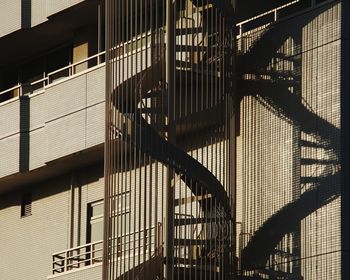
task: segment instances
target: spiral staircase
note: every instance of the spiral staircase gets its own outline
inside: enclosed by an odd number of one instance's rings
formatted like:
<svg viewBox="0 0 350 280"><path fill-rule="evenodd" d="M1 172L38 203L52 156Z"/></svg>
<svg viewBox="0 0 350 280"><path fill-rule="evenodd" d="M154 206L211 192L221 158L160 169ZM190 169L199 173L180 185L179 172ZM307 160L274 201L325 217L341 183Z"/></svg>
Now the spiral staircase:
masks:
<svg viewBox="0 0 350 280"><path fill-rule="evenodd" d="M189 196L176 198L173 205L175 214L173 218L174 234L173 245L174 249L173 264L173 279L226 279L233 265L230 260L231 232L232 223L231 214L231 205L227 191L217 177L205 166L182 147L173 143L167 138L172 125L177 138L185 137L225 123L225 108L224 99L217 103L197 110L193 110L185 116L179 117L169 124L168 119L170 102L163 73L166 66L164 44L150 45L144 53L152 59L134 74L124 77L113 92L111 99L118 115L118 121L113 125L113 130L119 140L127 143L133 148L174 171L172 182L176 193L179 185L186 186ZM185 43L185 39L177 40L175 47L175 80L191 81L191 85L196 85L197 91L201 90L205 81L207 89L206 95L215 95L209 90L222 81L222 69L216 70L223 57L208 50L215 47L208 44L204 46L204 37L216 36L203 26L203 19L198 21L214 9L214 5L194 1L199 14L190 27L177 27L175 33L179 38L187 36L201 45L202 55L193 54L200 49ZM166 261L162 248L157 248L151 259L147 261L118 277L118 279L162 279L162 268ZM183 102L187 102L182 88L177 85L174 94ZM156 31L153 36L158 36L162 31ZM214 66L216 71L211 73Z"/></svg>

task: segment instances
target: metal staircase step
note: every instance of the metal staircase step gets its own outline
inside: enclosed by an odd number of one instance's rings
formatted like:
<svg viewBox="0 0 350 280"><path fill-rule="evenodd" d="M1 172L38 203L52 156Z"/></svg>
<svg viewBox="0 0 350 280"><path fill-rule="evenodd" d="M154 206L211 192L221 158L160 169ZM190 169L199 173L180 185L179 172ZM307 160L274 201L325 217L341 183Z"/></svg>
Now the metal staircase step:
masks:
<svg viewBox="0 0 350 280"><path fill-rule="evenodd" d="M178 275L180 279L202 280L205 276L205 279L221 279L220 274L222 278L222 276L219 271L211 270L209 271L203 268L189 267L179 267L174 270L175 274L177 274L176 278L176 280Z"/></svg>
<svg viewBox="0 0 350 280"><path fill-rule="evenodd" d="M214 239L210 240L206 239L207 240L199 239L174 239L174 246L184 246L201 245L208 246L211 244L216 244L214 243L218 241Z"/></svg>
<svg viewBox="0 0 350 280"><path fill-rule="evenodd" d="M164 91L158 90L152 90L152 91L145 93L142 97L143 99L150 98L154 98L162 96L163 92Z"/></svg>
<svg viewBox="0 0 350 280"><path fill-rule="evenodd" d="M275 52L274 57L282 60L285 60L293 62L297 60L298 59L300 58L297 56L292 56L281 53L276 53Z"/></svg>
<svg viewBox="0 0 350 280"><path fill-rule="evenodd" d="M195 34L195 35L201 32L202 32L202 27L186 27L186 24L183 24L183 28L179 28L175 29L176 35L186 35ZM188 44L192 43L192 40L191 42L189 38L188 40ZM186 42L186 39L183 39L183 42ZM191 47L190 44L189 47Z"/></svg>
<svg viewBox="0 0 350 280"><path fill-rule="evenodd" d="M197 259L191 259L178 257L174 257L174 263L176 264L191 265L195 266L199 266L215 267L215 268L217 267L217 263L216 259L203 259L205 258Z"/></svg>
<svg viewBox="0 0 350 280"><path fill-rule="evenodd" d="M154 108L147 107L143 108L138 108L139 112L143 114L161 114L163 113L162 108Z"/></svg>
<svg viewBox="0 0 350 280"><path fill-rule="evenodd" d="M300 180L301 184L317 183L319 181L320 177L314 177L308 176L310 177L301 177Z"/></svg>
<svg viewBox="0 0 350 280"><path fill-rule="evenodd" d="M217 218L194 218L188 217L190 218L185 218L175 219L174 221L174 225L177 226L191 225L198 224L215 223L219 222L220 220Z"/></svg>
<svg viewBox="0 0 350 280"><path fill-rule="evenodd" d="M317 143L305 140L301 140L300 144L302 144L300 145L304 147L317 148L324 148L324 145Z"/></svg>
<svg viewBox="0 0 350 280"><path fill-rule="evenodd" d="M174 205L176 206L188 204L195 202L206 203L208 203L209 206L211 201L212 203L213 201L213 199L211 195L209 194L205 195L202 195L192 196L184 198L179 199L175 199Z"/></svg>
<svg viewBox="0 0 350 280"><path fill-rule="evenodd" d="M334 160L315 159L309 158L302 158L300 161L302 165L310 165L317 164L322 165L331 164L335 164L339 163L338 161Z"/></svg>

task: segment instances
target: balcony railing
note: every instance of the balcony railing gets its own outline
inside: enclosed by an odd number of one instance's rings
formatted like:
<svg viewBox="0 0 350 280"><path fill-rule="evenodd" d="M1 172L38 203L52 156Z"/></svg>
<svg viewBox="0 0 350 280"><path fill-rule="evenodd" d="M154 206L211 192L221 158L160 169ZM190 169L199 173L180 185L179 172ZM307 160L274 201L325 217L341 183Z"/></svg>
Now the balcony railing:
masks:
<svg viewBox="0 0 350 280"><path fill-rule="evenodd" d="M57 70L51 72L46 75L42 78L38 80L32 82L19 84L15 86L0 92L0 103L10 100L23 95L26 95L38 92L42 90L47 86L54 83L79 73L83 71L99 65L105 62L105 51L99 53L77 62L66 66Z"/></svg>
<svg viewBox="0 0 350 280"><path fill-rule="evenodd" d="M298 0L293 0L283 5L243 21L236 24L236 27L238 32L237 39L240 39L245 33L255 29L255 28L263 26L267 26L272 24L278 21L282 21L298 15L309 11L320 6L325 5L332 2L334 0L312 0L308 1Z"/></svg>
<svg viewBox="0 0 350 280"><path fill-rule="evenodd" d="M101 263L102 262L103 248L103 240L94 242L59 252L52 254L52 274L57 274ZM121 259L126 256L144 254L157 251L162 245L162 226L159 222L157 225L150 228L122 235L114 239L112 243L115 248L116 257Z"/></svg>
<svg viewBox="0 0 350 280"><path fill-rule="evenodd" d="M27 95L42 91L48 86L52 84L97 66L104 63L106 52L104 51L87 58L53 71L47 74L42 78L32 82L19 84L15 86L0 92L0 104L4 102L18 97L23 95ZM122 59L131 54L135 54L151 47L151 33L147 32L139 35L126 42L120 44L113 48L113 52L115 56L115 59ZM163 31L159 30L160 34L164 35Z"/></svg>
<svg viewBox="0 0 350 280"><path fill-rule="evenodd" d="M97 242L91 243L60 252L53 254L52 258L52 274L60 273L87 266L102 262L103 241L99 241Z"/></svg>

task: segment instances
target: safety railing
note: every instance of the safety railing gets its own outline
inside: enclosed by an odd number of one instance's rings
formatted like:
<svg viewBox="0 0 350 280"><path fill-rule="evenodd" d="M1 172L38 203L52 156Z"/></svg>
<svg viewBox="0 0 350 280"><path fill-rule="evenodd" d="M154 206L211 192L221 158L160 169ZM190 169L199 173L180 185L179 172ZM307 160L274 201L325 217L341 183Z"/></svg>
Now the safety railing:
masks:
<svg viewBox="0 0 350 280"><path fill-rule="evenodd" d="M0 104L6 101L22 95L26 95L38 92L44 90L46 86L63 79L74 75L103 63L104 63L105 59L105 51L99 53L82 60L46 74L43 78L31 82L19 84L13 87L0 92Z"/></svg>
<svg viewBox="0 0 350 280"><path fill-rule="evenodd" d="M245 26L255 21L258 21L266 17L266 18L271 17L272 20L269 20L269 24L270 23L277 21L279 18L279 12L284 9L293 5L300 2L300 0L295 0L274 9L258 15L249 19L243 21L237 24L236 25L238 29L239 33L239 37L243 35L244 31L245 32L250 30L245 30Z"/></svg>
<svg viewBox="0 0 350 280"><path fill-rule="evenodd" d="M127 233L117 237L112 242L112 247L114 247L115 257L122 259L126 257L141 255L157 251L162 245L162 226L160 222L157 225L150 228L144 229L130 233ZM94 242L59 252L52 254L52 274L56 274L74 270L100 263L102 262L103 248L103 242L102 240Z"/></svg>
<svg viewBox="0 0 350 280"><path fill-rule="evenodd" d="M237 38L240 39L243 35L245 33L257 27L260 27L264 25L269 25L275 22L285 20L289 18L308 11L315 8L332 2L334 0L294 0L283 5L243 21L236 24L236 29L237 27L238 33ZM299 9L296 7L299 6Z"/></svg>
<svg viewBox="0 0 350 280"><path fill-rule="evenodd" d="M103 241L99 241L97 242L91 243L53 254L52 259L52 274L60 273L87 266L102 262Z"/></svg>
<svg viewBox="0 0 350 280"><path fill-rule="evenodd" d="M3 91L0 91L0 104L5 101L13 99L21 95L22 88L21 85L17 85L15 86L10 88Z"/></svg>
<svg viewBox="0 0 350 280"><path fill-rule="evenodd" d="M10 100L22 95L27 95L43 91L47 86L77 74L104 63L106 58L106 52L104 51L87 58L60 68L47 74L43 74L43 78L31 82L19 84L15 86L0 92L0 103ZM150 48L152 33L148 32L139 35L126 42L119 44L113 48L111 54L115 56L114 59L122 59ZM163 30L159 30L158 36L164 36Z"/></svg>

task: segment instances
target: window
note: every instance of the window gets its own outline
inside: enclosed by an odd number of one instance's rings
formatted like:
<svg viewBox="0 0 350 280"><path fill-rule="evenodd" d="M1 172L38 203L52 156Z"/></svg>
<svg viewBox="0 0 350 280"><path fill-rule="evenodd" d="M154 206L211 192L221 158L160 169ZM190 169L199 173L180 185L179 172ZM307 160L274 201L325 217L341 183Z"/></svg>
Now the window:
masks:
<svg viewBox="0 0 350 280"><path fill-rule="evenodd" d="M89 214L88 235L88 239L90 239L86 241L89 243L91 242L95 242L103 239L103 222L104 204L103 200L99 200L90 204L88 208Z"/></svg>
<svg viewBox="0 0 350 280"><path fill-rule="evenodd" d="M116 216L119 216L127 213L130 212L130 192L126 192L115 196L116 209L117 210L112 213Z"/></svg>
<svg viewBox="0 0 350 280"><path fill-rule="evenodd" d="M26 217L31 216L32 212L32 195L31 193L27 193L22 195L21 206L21 216L22 218Z"/></svg>
<svg viewBox="0 0 350 280"><path fill-rule="evenodd" d="M104 200L99 200L88 204L88 214L89 220L88 218L87 233L87 243L99 241L103 239L103 226L104 204ZM116 196L116 211L113 211L113 215L119 219L128 219L127 215L130 211L130 192L126 192Z"/></svg>

